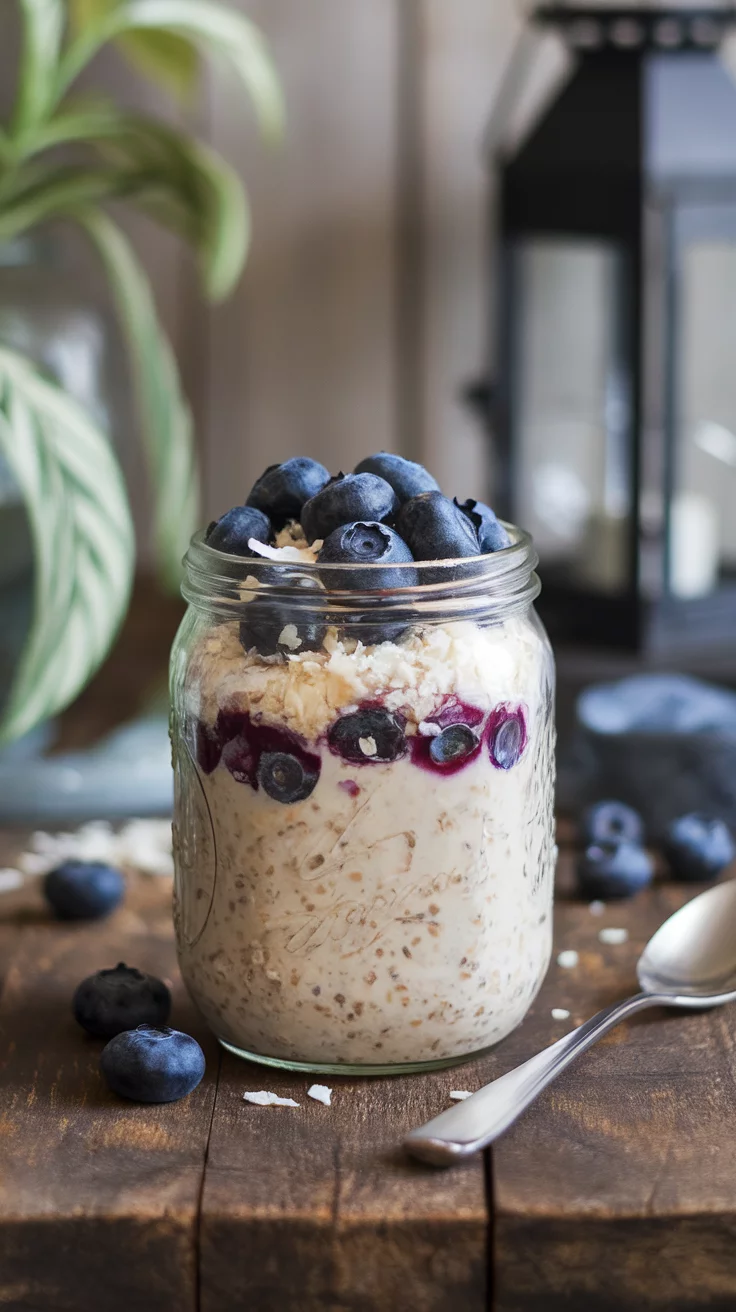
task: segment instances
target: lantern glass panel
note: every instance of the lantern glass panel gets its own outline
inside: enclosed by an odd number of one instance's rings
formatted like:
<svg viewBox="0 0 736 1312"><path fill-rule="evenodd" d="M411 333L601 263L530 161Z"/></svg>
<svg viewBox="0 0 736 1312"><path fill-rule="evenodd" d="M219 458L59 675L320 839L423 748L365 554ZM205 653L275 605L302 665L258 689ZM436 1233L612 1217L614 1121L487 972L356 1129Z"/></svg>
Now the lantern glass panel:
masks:
<svg viewBox="0 0 736 1312"><path fill-rule="evenodd" d="M517 429L512 436L515 515L532 532L545 568L599 590L624 591L629 577L628 549L632 483L631 456L631 381L626 368L626 258L614 243L590 239L534 237L518 242L512 255L512 409Z"/></svg>
<svg viewBox="0 0 736 1312"><path fill-rule="evenodd" d="M706 595L728 576L736 576L736 210L721 211L719 223L700 224L702 236L693 224L679 225L685 231L678 252L675 348L674 357L676 398L672 503L670 509L669 590L680 597Z"/></svg>

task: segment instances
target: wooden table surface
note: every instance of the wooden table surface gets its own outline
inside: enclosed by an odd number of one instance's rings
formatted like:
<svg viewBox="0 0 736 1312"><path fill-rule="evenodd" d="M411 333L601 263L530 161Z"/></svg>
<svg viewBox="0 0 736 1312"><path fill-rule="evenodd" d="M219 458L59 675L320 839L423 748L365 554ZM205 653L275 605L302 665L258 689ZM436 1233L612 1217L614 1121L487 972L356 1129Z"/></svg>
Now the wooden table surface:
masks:
<svg viewBox="0 0 736 1312"><path fill-rule="evenodd" d="M689 1016L653 1012L616 1031L570 1069L485 1158L445 1172L407 1161L399 1148L404 1131L447 1106L450 1088L475 1089L547 1044L598 1008L632 991L637 953L663 917L695 890L664 885L596 919L584 904L558 898L555 951L574 946L580 965L569 971L554 964L526 1023L491 1054L452 1071L395 1079L334 1078L330 1109L304 1097L309 1080L248 1065L219 1050L193 1009L177 973L171 928L169 879L130 872L126 903L104 923L62 926L47 919L36 880L0 899L0 1283L0 1305L16 1312L244 1312L394 1312L474 1312L491 1307L500 1312L638 1312L736 1308L736 1010ZM207 1053L207 1073L197 1091L181 1102L157 1107L126 1103L109 1094L97 1071L101 1043L83 1036L69 1012L73 988L86 973L121 960L155 972L172 982L175 1025L196 1035ZM242 1091L261 1087L295 1097L300 1108L260 1108L243 1103ZM597 933L603 925L627 926L631 939L623 946L602 946ZM10 863L20 838L4 835L0 863ZM569 1008L570 1022L554 1022L551 1008Z"/></svg>

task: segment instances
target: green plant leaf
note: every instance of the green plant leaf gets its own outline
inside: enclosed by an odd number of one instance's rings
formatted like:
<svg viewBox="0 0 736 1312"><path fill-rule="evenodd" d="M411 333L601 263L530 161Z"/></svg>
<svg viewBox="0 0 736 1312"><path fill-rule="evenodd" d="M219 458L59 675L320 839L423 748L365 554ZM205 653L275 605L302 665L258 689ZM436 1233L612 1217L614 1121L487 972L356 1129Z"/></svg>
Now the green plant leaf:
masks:
<svg viewBox="0 0 736 1312"><path fill-rule="evenodd" d="M150 174L142 175L129 169L96 167L98 168L55 168L49 171L32 169L28 175L17 174L19 186L3 193L0 209L0 241L7 241L42 222L66 216L80 207L108 200L125 198L155 187L156 179Z"/></svg>
<svg viewBox="0 0 736 1312"><path fill-rule="evenodd" d="M173 351L158 321L150 286L127 238L109 217L98 210L81 210L75 215L95 244L105 266L127 342L138 399L143 436L155 499L155 540L161 580L172 589L178 589L181 576L181 561L198 521L198 488L191 414L183 397Z"/></svg>
<svg viewBox="0 0 736 1312"><path fill-rule="evenodd" d="M20 9L23 22L23 41L12 133L16 137L29 130L44 117L53 98L58 71L58 64L66 18L65 0L20 0Z"/></svg>
<svg viewBox="0 0 736 1312"><path fill-rule="evenodd" d="M68 108L37 134L34 153L63 144L83 142L100 150L108 163L115 163L121 172L108 176L106 186L117 189L115 195L125 194L156 220L170 227L194 247L200 262L205 289L212 300L220 300L230 293L243 270L250 234L250 218L244 188L237 174L218 153L188 135L148 117L125 114L106 104ZM5 224L23 222L25 216L39 207L39 196L34 192L16 199L5 218L0 207L0 238ZM55 190L50 198L44 192L44 204L55 195L64 201L65 195Z"/></svg>
<svg viewBox="0 0 736 1312"><path fill-rule="evenodd" d="M196 84L199 62L197 52L188 41L174 33L153 29L143 32L132 32L118 40L117 44L131 65L151 80L169 90L183 102L190 98ZM105 16L118 4L120 0L70 0L70 14L73 31L80 34L87 25L98 21Z"/></svg>
<svg viewBox="0 0 736 1312"><path fill-rule="evenodd" d="M222 56L230 62L248 90L264 132L276 136L283 126L283 104L280 87L264 38L256 27L242 15L211 0L120 0L113 8L97 20L86 24L63 57L56 84L56 101L60 100L79 73L100 47L109 41L135 31L164 30L180 35L205 53Z"/></svg>
<svg viewBox="0 0 736 1312"><path fill-rule="evenodd" d="M82 688L104 659L126 610L134 565L134 538L123 478L106 436L63 391L40 376L23 357L0 346L0 446L18 481L27 508L35 549L35 601L32 625L0 726L0 740L15 739L67 705Z"/></svg>

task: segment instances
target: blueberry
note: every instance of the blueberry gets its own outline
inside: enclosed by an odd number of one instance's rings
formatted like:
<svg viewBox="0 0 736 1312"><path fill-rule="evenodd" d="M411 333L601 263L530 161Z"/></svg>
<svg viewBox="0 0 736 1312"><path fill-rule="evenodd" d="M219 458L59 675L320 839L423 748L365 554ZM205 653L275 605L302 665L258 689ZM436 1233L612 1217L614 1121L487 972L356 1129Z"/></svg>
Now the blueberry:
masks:
<svg viewBox="0 0 736 1312"><path fill-rule="evenodd" d="M583 814L580 821L581 829L585 842L591 844L624 841L640 845L644 838L644 823L639 813L629 806L616 800L603 800L589 807Z"/></svg>
<svg viewBox="0 0 736 1312"><path fill-rule="evenodd" d="M256 790L261 785L268 795L283 802L300 800L310 794L319 778L321 763L319 755L309 750L304 740L286 728L253 720L247 712L235 710L220 710L213 734L221 745L221 762L237 782L249 785Z"/></svg>
<svg viewBox="0 0 736 1312"><path fill-rule="evenodd" d="M404 755L407 748L403 718L381 707L364 707L357 711L343 716L332 725L327 736L330 749L345 760L355 763L365 764L390 762Z"/></svg>
<svg viewBox="0 0 736 1312"><path fill-rule="evenodd" d="M613 899L631 896L651 883L654 871L652 859L646 851L636 843L625 841L596 843L588 847L578 860L577 869L577 881L580 895L588 899Z"/></svg>
<svg viewBox="0 0 736 1312"><path fill-rule="evenodd" d="M270 465L255 483L247 499L247 504L256 508L268 515L277 530L281 528L290 520L299 519L303 505L326 485L330 477L328 470L317 461L303 457L295 457L281 464Z"/></svg>
<svg viewBox="0 0 736 1312"><path fill-rule="evenodd" d="M253 557L258 555L248 545L249 539L255 539L260 542L268 543L272 535L271 525L267 516L260 511L249 506L237 506L227 512L209 528L205 539L208 545L220 551L243 557Z"/></svg>
<svg viewBox="0 0 736 1312"><path fill-rule="evenodd" d="M116 908L123 899L125 888L124 878L120 871L104 863L79 860L68 860L47 874L44 881L44 893L57 918L67 920L102 918Z"/></svg>
<svg viewBox="0 0 736 1312"><path fill-rule="evenodd" d="M454 497L454 503L470 521L476 530L478 537L480 549L483 554L488 554L509 547L511 543L511 538L503 525L497 518L494 511L484 503L473 499L469 499L461 503Z"/></svg>
<svg viewBox="0 0 736 1312"><path fill-rule="evenodd" d="M401 537L388 526L378 522L363 522L359 521L339 526L328 535L319 554L319 564L363 564L375 567L364 571L353 569L343 579L341 570L335 578L336 571L326 570L321 577L326 588L362 590L389 590L393 588L416 586L417 574L415 569L398 570L390 568L384 571L375 569L378 564L388 566L413 561L412 553Z"/></svg>
<svg viewBox="0 0 736 1312"><path fill-rule="evenodd" d="M669 826L664 843L664 850L674 878L687 881L701 881L714 878L736 858L736 846L730 830L722 820L702 813L689 813L674 820Z"/></svg>
<svg viewBox="0 0 736 1312"><path fill-rule="evenodd" d="M498 769L509 770L518 762L526 745L527 735L525 719L521 709L512 710L502 705L494 711L489 718L487 729L488 745L491 761Z"/></svg>
<svg viewBox="0 0 736 1312"><path fill-rule="evenodd" d="M239 631L241 644L246 652L254 649L264 656L269 656L279 653L286 654L308 650L317 650L322 646L326 633L326 626L322 616L302 612L287 602L259 600L247 604Z"/></svg>
<svg viewBox="0 0 736 1312"><path fill-rule="evenodd" d="M301 523L309 543L319 539L325 539L339 526L358 521L383 521L395 512L398 506L398 501L391 485L382 478L370 473L337 475L302 507Z"/></svg>
<svg viewBox="0 0 736 1312"><path fill-rule="evenodd" d="M455 763L464 760L477 751L479 744L478 735L467 725L458 723L450 725L438 735L430 739L429 750L430 758L437 764L443 765Z"/></svg>
<svg viewBox="0 0 736 1312"><path fill-rule="evenodd" d="M307 762L287 752L264 752L260 758L257 771L257 781L270 798L278 802L288 804L304 800L313 792L319 777L319 772L311 768Z"/></svg>
<svg viewBox="0 0 736 1312"><path fill-rule="evenodd" d="M101 970L83 980L78 986L73 997L73 1012L76 1020L88 1033L96 1037L110 1038L123 1031L132 1029L141 1024L157 1026L165 1025L169 1017L171 1006L170 991L160 979L130 967L121 962L114 968Z"/></svg>
<svg viewBox="0 0 736 1312"><path fill-rule="evenodd" d="M439 485L433 477L422 465L395 454L386 452L380 452L362 460L355 468L355 474L367 472L377 475L382 478L392 486L401 503L423 492L440 490Z"/></svg>
<svg viewBox="0 0 736 1312"><path fill-rule="evenodd" d="M395 519L395 528L408 545L416 560L442 560L475 556L481 554L476 529L468 518L454 503L439 492L429 491L412 498L401 506Z"/></svg>
<svg viewBox="0 0 736 1312"><path fill-rule="evenodd" d="M111 1090L120 1096L140 1102L159 1103L174 1101L190 1093L200 1082L205 1070L205 1059L201 1047L190 1035L169 1028L141 1025L134 1029L126 1031L111 1039L101 1054L100 1067Z"/></svg>

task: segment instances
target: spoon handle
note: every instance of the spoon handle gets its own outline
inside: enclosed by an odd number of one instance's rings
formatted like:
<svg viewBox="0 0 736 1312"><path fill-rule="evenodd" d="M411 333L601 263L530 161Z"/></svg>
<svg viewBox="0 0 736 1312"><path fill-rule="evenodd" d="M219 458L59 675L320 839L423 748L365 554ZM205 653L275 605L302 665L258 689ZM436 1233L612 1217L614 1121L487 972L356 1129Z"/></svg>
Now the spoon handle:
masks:
<svg viewBox="0 0 736 1312"><path fill-rule="evenodd" d="M411 1131L404 1141L406 1149L414 1156L434 1165L444 1166L471 1156L500 1136L554 1079L577 1057L617 1024L643 1009L669 1000L652 994L640 993L623 1002L609 1006L564 1037L524 1063L482 1088L471 1097L445 1111L428 1123Z"/></svg>

